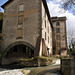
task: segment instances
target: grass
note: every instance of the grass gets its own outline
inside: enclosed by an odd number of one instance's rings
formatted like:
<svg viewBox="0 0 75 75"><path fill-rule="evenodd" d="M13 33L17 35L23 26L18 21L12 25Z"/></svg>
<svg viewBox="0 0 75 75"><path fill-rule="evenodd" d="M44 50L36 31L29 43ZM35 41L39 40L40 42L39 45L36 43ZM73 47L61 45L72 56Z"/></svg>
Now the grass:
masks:
<svg viewBox="0 0 75 75"><path fill-rule="evenodd" d="M28 58L18 59L21 60L25 61L29 60L40 59L57 59L54 57L47 57L41 56L43 57L38 57Z"/></svg>

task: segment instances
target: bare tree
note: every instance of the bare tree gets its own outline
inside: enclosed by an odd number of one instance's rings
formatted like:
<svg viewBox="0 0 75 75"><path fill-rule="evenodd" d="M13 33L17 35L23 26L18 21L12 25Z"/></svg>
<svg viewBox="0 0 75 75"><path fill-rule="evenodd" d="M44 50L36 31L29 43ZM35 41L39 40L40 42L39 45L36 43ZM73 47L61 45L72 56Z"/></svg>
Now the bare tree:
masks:
<svg viewBox="0 0 75 75"><path fill-rule="evenodd" d="M73 31L71 30L69 30L67 35L68 35L67 39L68 37L67 41L68 45L68 52L71 54L73 51L75 47L75 40L72 39L75 39L75 37L73 35Z"/></svg>
<svg viewBox="0 0 75 75"><path fill-rule="evenodd" d="M66 10L72 9L71 10L73 9L73 12L75 12L75 0L62 0L61 3L62 1L61 7L62 7Z"/></svg>

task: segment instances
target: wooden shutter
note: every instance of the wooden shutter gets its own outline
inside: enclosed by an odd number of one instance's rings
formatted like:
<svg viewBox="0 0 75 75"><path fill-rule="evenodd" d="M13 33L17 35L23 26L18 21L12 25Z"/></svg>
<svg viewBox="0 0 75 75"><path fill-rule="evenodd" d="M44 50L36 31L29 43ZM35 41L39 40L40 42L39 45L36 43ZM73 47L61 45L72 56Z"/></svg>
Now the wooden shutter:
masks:
<svg viewBox="0 0 75 75"><path fill-rule="evenodd" d="M22 29L18 29L17 32L17 38L22 38Z"/></svg>
<svg viewBox="0 0 75 75"><path fill-rule="evenodd" d="M24 11L24 4L20 4L19 7L19 12L22 11Z"/></svg>
<svg viewBox="0 0 75 75"><path fill-rule="evenodd" d="M18 24L23 24L23 14L22 16L18 16Z"/></svg>

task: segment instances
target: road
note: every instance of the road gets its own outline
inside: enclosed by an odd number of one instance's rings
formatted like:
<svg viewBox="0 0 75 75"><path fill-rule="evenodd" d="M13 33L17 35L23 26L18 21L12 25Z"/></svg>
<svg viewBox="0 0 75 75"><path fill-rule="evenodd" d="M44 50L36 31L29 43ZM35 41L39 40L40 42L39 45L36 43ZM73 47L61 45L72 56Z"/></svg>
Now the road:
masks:
<svg viewBox="0 0 75 75"><path fill-rule="evenodd" d="M30 72L28 75L61 75L60 72L60 59L57 59L56 63L52 65L43 67L39 67L31 68L26 68L31 71Z"/></svg>
<svg viewBox="0 0 75 75"><path fill-rule="evenodd" d="M54 64L49 66L42 67L38 67L26 68L18 69L14 69L10 70L12 69L9 70L5 69L7 70L0 71L0 75L61 75L60 72L60 60L56 60L58 61Z"/></svg>
<svg viewBox="0 0 75 75"><path fill-rule="evenodd" d="M60 72L60 65L54 65L52 66L40 67L30 70L32 71L27 75L61 75Z"/></svg>

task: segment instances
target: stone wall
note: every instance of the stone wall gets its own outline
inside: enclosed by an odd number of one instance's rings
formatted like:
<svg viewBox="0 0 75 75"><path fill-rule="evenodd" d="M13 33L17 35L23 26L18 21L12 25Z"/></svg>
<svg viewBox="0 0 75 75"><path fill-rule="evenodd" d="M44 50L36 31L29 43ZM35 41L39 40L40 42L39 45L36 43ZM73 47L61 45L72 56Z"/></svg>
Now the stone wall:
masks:
<svg viewBox="0 0 75 75"><path fill-rule="evenodd" d="M53 34L54 39L53 40L53 44L55 48L55 53L57 54L61 54L61 52L65 51L67 48L67 41L66 28L66 17L52 17L52 21L54 29ZM58 30L56 29L59 29L59 32L57 32ZM56 24L59 23L59 25Z"/></svg>
<svg viewBox="0 0 75 75"><path fill-rule="evenodd" d="M75 75L75 60L73 59L61 59L61 71L63 75Z"/></svg>
<svg viewBox="0 0 75 75"><path fill-rule="evenodd" d="M33 1L27 0L21 0L23 1L19 0L15 0L9 3L9 4L5 6L4 10L5 10L4 14L3 27L2 33L4 34L3 41L1 44L1 45L3 49L1 50L6 50L7 47L11 44L18 41L22 41L27 42L35 47L36 47L37 39L39 38L40 34L40 20L39 22L40 18L39 14L40 16L40 10L39 12L40 8L40 1L38 0L31 0ZM20 27L22 30L22 38L21 39L17 39L17 32ZM18 24L18 16L21 16L19 15L23 15L23 24L21 25ZM19 4L23 4L22 3L24 4L24 11L23 12L19 12L18 10L19 6Z"/></svg>
<svg viewBox="0 0 75 75"><path fill-rule="evenodd" d="M35 58L32 60L21 60L19 63L19 65L24 66L30 67L31 66L35 66L33 67L38 66L47 66L52 64L53 62L54 64L53 59L43 59L39 58Z"/></svg>

